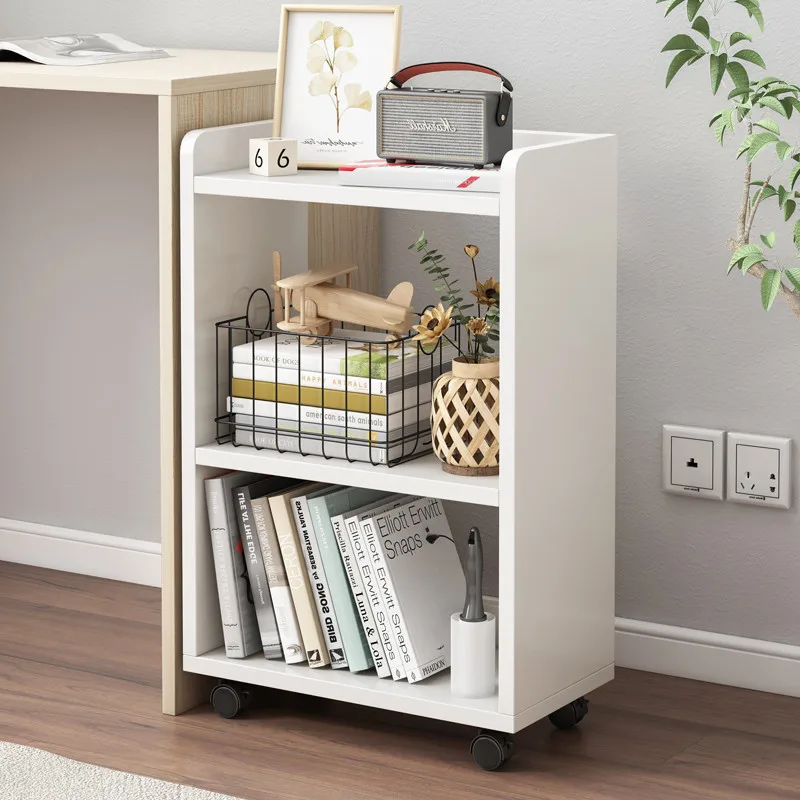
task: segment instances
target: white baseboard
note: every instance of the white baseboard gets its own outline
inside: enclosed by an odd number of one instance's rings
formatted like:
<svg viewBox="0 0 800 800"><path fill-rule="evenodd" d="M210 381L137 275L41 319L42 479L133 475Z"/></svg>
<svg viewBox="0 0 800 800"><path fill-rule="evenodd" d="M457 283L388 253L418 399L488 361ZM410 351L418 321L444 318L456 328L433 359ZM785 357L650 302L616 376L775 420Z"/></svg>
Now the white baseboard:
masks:
<svg viewBox="0 0 800 800"><path fill-rule="evenodd" d="M157 543L4 519L0 518L0 560L68 572L157 587L161 587L161 546Z"/></svg>
<svg viewBox="0 0 800 800"><path fill-rule="evenodd" d="M800 646L771 642L627 619L617 618L615 646L617 666L796 697L800 697Z"/></svg>

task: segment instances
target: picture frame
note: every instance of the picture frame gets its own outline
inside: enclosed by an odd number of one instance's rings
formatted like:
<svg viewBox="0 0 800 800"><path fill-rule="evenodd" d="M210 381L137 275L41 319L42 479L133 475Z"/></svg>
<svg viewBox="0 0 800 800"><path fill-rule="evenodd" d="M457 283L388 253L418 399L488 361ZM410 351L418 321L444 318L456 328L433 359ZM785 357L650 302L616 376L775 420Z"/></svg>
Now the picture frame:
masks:
<svg viewBox="0 0 800 800"><path fill-rule="evenodd" d="M401 6L317 5L282 5L274 117L274 136L298 140L298 167L302 169L334 169L354 161L376 158L376 121L375 96L377 91L384 88L398 68L401 22Z"/></svg>

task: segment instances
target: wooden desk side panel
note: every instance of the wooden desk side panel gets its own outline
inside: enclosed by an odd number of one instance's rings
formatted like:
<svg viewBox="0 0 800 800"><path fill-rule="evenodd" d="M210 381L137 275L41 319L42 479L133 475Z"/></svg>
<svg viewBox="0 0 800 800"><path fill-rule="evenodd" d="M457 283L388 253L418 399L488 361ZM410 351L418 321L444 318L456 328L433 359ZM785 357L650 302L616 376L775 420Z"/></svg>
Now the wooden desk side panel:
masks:
<svg viewBox="0 0 800 800"><path fill-rule="evenodd" d="M274 94L273 84L184 95L159 97L159 182L161 411L162 533L162 697L164 714L179 714L206 700L210 683L207 678L186 673L182 671L181 593L180 446L180 404L179 381L180 368L179 213L179 146L185 134L194 129L261 120L271 117Z"/></svg>

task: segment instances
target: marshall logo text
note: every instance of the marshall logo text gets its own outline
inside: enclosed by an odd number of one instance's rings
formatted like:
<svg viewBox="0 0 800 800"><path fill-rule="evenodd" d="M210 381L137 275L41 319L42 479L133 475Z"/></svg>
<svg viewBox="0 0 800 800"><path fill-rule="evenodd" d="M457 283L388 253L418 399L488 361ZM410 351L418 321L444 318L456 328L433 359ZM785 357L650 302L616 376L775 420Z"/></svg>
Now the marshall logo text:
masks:
<svg viewBox="0 0 800 800"><path fill-rule="evenodd" d="M409 130L421 132L456 132L457 130L447 118L442 118L437 121L427 122L419 122L412 120L408 121Z"/></svg>

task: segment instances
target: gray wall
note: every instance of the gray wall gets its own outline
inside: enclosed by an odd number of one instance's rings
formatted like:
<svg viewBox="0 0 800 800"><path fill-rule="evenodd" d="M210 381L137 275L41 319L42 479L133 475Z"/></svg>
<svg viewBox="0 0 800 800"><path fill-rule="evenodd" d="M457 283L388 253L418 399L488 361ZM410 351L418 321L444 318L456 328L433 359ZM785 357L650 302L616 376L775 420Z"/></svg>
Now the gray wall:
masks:
<svg viewBox="0 0 800 800"><path fill-rule="evenodd" d="M739 181L730 150L720 151L706 128L707 120L722 103L709 97L706 69L680 77L669 93L662 90L667 59L657 54L668 36L679 29L678 12L666 24L654 2L563 0L548 2L453 0L405 2L402 62L459 58L496 65L516 83L516 126L544 129L613 132L621 135L621 199L619 311L618 612L621 616L800 644L800 535L797 511L781 512L667 496L660 491L660 424L669 421L800 437L798 358L800 327L781 307L768 317L760 311L756 281L725 275L726 249L739 196ZM9 0L2 20L6 35L42 31L110 29L146 43L204 47L271 50L277 46L278 4L255 0L226 3L203 0L58 3L54 0ZM406 247L423 224L436 242L457 254L465 241L481 244L487 268L497 253L495 225L395 212L384 217L386 280L419 275ZM764 53L772 70L793 74L796 12L793 0L774 0L766 11L773 17Z"/></svg>

